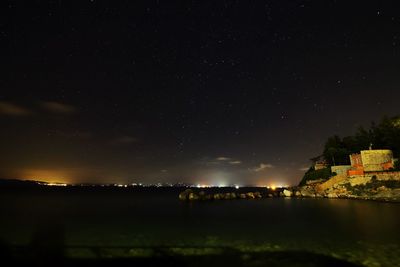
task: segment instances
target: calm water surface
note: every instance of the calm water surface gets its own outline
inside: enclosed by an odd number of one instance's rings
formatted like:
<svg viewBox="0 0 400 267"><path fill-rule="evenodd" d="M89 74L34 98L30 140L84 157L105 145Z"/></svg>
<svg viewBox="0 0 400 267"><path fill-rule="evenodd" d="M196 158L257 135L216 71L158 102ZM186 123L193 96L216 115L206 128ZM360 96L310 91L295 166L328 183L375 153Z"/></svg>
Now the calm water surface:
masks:
<svg viewBox="0 0 400 267"><path fill-rule="evenodd" d="M318 199L293 199L283 198L252 200L239 200L187 203L178 200L177 191L164 189L155 191L115 192L57 192L2 193L0 197L0 241L9 244L29 244L38 235L48 232L59 233L65 246L91 246L95 245L112 246L228 246L305 250L328 254L344 258L370 266L400 266L400 204L395 204L365 201Z"/></svg>

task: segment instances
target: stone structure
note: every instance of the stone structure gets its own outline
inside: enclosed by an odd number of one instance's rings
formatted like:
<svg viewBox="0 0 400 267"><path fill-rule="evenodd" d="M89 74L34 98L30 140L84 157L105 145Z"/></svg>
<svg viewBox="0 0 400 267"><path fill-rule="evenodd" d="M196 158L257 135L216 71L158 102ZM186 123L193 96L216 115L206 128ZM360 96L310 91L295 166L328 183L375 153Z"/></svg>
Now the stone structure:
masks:
<svg viewBox="0 0 400 267"><path fill-rule="evenodd" d="M317 191L323 191L345 181L350 183L352 186L369 182L373 176L378 180L400 180L400 172L393 171L394 163L393 154L391 150L370 150L362 150L359 154L354 154L350 155L350 159L351 165L346 165L332 166L331 169L332 173L336 173L336 176L334 176L327 181L317 186Z"/></svg>
<svg viewBox="0 0 400 267"><path fill-rule="evenodd" d="M388 170L394 167L394 163L393 154L391 150L364 150L366 151L361 151L361 156L362 162L364 169L365 172L376 171L381 171Z"/></svg>
<svg viewBox="0 0 400 267"><path fill-rule="evenodd" d="M382 171L390 170L394 167L394 163L393 154L391 150L374 150L363 150L358 154L354 154L350 155L351 167L348 171L348 175L351 176L363 175L367 172Z"/></svg>
<svg viewBox="0 0 400 267"><path fill-rule="evenodd" d="M361 154L352 154L348 157L350 157L351 167L348 171L347 174L350 176L360 175L364 175L364 170L362 162Z"/></svg>
<svg viewBox="0 0 400 267"><path fill-rule="evenodd" d="M324 160L319 160L317 161L316 161L314 165L314 169L317 170L323 169L328 167L328 163Z"/></svg>
<svg viewBox="0 0 400 267"><path fill-rule="evenodd" d="M336 173L338 175L343 175L343 174L347 175L348 170L349 170L353 167L350 165L340 165L336 166L332 166L331 168L331 172L333 173Z"/></svg>

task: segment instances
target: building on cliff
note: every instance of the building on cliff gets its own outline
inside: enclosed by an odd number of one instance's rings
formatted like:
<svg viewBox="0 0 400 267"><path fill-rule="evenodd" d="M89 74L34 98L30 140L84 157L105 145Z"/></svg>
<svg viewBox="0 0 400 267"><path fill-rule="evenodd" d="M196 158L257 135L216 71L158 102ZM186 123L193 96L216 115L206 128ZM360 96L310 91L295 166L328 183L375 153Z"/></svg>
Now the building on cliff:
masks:
<svg viewBox="0 0 400 267"><path fill-rule="evenodd" d="M332 166L331 168L331 172L336 174L337 175L345 175L347 176L348 171L353 167L350 165L338 165L336 166Z"/></svg>
<svg viewBox="0 0 400 267"><path fill-rule="evenodd" d="M314 158L310 159L313 163L314 170L319 170L327 168L329 168L329 164L327 162L323 157L323 155L320 155Z"/></svg>
<svg viewBox="0 0 400 267"><path fill-rule="evenodd" d="M349 155L350 159L351 165L332 166L331 168L332 172L339 174L347 174L347 176L352 176L363 175L367 172L386 171L393 169L394 165L394 161L393 154L391 150L384 149L380 150L364 150L359 153Z"/></svg>
<svg viewBox="0 0 400 267"><path fill-rule="evenodd" d="M324 160L320 160L320 161L315 162L314 167L315 170L320 170L325 168L329 168L329 167L328 163Z"/></svg>

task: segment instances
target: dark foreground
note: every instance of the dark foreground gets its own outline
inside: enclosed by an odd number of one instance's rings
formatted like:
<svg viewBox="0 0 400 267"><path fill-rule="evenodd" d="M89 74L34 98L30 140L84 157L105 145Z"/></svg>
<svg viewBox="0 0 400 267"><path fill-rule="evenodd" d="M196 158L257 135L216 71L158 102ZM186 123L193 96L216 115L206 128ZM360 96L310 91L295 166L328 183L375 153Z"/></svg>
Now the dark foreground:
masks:
<svg viewBox="0 0 400 267"><path fill-rule="evenodd" d="M28 248L24 248L2 248L2 261L7 263L6 266L110 266L290 266L305 267L330 266L334 267L339 266L361 266L356 264L325 255L302 251L253 252L242 253L229 248L154 248L148 249L138 248L135 250L147 251L149 257L140 257L128 256L136 249L130 248L81 248L91 252L96 256L92 258L68 258L63 255L63 250L55 251L54 247ZM187 250L199 255L182 255L176 254L175 250Z"/></svg>
<svg viewBox="0 0 400 267"><path fill-rule="evenodd" d="M170 188L148 189L116 189L48 188L39 190L3 190L0 195L0 234L1 258L13 265L40 266L46 265L71 266L77 265L96 266L294 266L400 266L400 240L398 232L400 224L400 204L338 199L306 199L272 198L195 202L180 201L177 197L181 189Z"/></svg>

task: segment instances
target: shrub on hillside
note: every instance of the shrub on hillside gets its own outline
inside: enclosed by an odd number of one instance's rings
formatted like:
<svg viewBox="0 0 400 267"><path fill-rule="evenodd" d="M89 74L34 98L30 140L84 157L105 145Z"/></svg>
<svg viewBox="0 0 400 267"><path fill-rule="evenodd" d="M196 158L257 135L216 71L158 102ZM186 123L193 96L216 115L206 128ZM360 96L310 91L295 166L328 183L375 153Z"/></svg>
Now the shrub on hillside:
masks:
<svg viewBox="0 0 400 267"><path fill-rule="evenodd" d="M396 159L394 165L394 170L399 171L400 171L400 160L398 159Z"/></svg>
<svg viewBox="0 0 400 267"><path fill-rule="evenodd" d="M325 180L329 179L332 175L330 167L318 170L315 170L314 167L311 167L305 174L301 181L299 185L301 186L306 185L306 182L309 181L323 179Z"/></svg>

